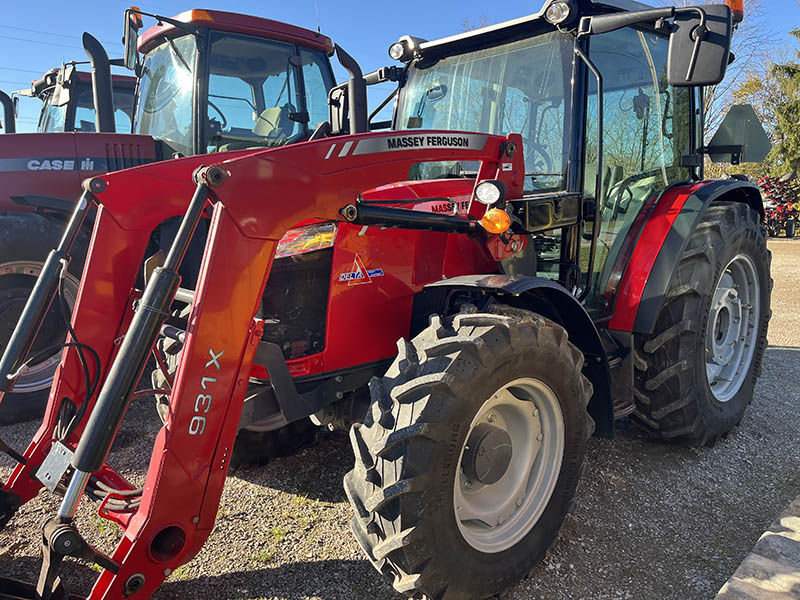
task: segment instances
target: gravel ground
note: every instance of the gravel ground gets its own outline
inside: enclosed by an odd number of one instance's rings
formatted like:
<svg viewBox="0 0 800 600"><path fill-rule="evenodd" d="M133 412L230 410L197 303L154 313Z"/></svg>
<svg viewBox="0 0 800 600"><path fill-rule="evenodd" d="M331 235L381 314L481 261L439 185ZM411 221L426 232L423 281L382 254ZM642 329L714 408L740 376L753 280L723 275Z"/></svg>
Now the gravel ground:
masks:
<svg viewBox="0 0 800 600"><path fill-rule="evenodd" d="M792 384L800 372L800 317L795 309L800 269L800 241L773 240L773 315L766 358L754 401L737 430L713 448L689 449L646 440L624 422L616 440L591 439L588 450L588 467L573 509L541 565L511 591L510 600L639 598L684 600L712 598L772 520L800 491L800 414L800 389ZM154 597L159 600L198 598L256 599L387 600L399 598L364 559L347 526L350 514L340 483L352 462L349 444L343 435L329 435L312 447L261 468L243 468L231 473L224 492L216 528L198 556L173 574ZM44 517L57 506L53 498L43 495L25 505L0 537L0 573L34 581L39 568L38 529ZM117 440L112 462L133 481L141 481L158 421L149 402L134 404ZM84 502L80 512L82 532L96 545L110 550L118 534L114 526L96 516ZM30 423L0 428L0 437L23 449L38 425ZM85 593L96 572L72 562L66 581ZM0 480L12 471L5 457L0 458Z"/></svg>

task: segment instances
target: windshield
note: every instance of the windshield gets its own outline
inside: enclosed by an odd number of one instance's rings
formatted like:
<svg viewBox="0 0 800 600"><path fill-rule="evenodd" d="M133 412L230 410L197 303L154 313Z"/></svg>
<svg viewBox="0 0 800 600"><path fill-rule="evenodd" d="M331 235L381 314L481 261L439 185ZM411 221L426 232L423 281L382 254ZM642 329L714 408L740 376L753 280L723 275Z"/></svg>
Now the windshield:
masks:
<svg viewBox="0 0 800 600"><path fill-rule="evenodd" d="M96 132L96 115L92 87L88 84L83 84L75 87L72 93L70 103L74 108L74 115L68 117L67 112L68 105L56 106L52 105L53 93L49 92L44 99L44 103L41 114L38 131L45 133L64 132L69 126L71 131L86 132ZM120 133L130 133L132 126L133 102L133 88L127 86L123 87L117 86L113 91L115 130ZM70 124L66 123L69 117Z"/></svg>
<svg viewBox="0 0 800 600"><path fill-rule="evenodd" d="M573 40L568 34L553 32L469 53L446 57L429 66L424 61L409 68L407 82L401 91L396 116L396 129L430 129L480 132L503 135L516 132L522 135L526 167L525 190L529 192L558 190L564 187L568 153L569 135L570 99L566 93L572 73ZM475 174L477 166L465 163L440 163L417 164L410 175L413 180Z"/></svg>
<svg viewBox="0 0 800 600"><path fill-rule="evenodd" d="M175 151L185 155L192 155L192 116L196 43L193 35L187 35L176 39L165 41L144 56L136 110L135 127L136 133L149 135L165 142Z"/></svg>
<svg viewBox="0 0 800 600"><path fill-rule="evenodd" d="M327 58L322 52L305 49L297 50L293 44L243 35L213 32L211 40L208 95L207 152L260 147L276 147L305 139L319 122L327 119L327 93L333 83Z"/></svg>

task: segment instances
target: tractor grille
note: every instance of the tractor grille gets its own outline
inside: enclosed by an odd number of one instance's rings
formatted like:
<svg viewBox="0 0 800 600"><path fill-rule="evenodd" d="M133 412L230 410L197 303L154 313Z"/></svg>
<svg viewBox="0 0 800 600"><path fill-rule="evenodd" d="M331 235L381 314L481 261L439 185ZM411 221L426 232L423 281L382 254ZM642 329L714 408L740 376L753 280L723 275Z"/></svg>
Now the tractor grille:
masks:
<svg viewBox="0 0 800 600"><path fill-rule="evenodd" d="M141 165L146 162L143 156L143 149L140 144L126 143L107 143L106 146L107 171L114 171Z"/></svg>
<svg viewBox="0 0 800 600"><path fill-rule="evenodd" d="M333 249L329 248L295 256L276 259L273 264L258 316L266 321L262 339L280 346L286 360L302 357L322 351L325 343L325 332L333 253Z"/></svg>

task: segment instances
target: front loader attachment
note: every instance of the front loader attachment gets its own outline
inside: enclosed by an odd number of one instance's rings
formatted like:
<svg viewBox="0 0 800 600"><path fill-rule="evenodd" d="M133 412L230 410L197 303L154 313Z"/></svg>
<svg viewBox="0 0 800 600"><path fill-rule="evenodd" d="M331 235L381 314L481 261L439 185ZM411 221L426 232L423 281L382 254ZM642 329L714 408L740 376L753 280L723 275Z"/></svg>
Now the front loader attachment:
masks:
<svg viewBox="0 0 800 600"><path fill-rule="evenodd" d="M351 218L361 192L407 178L412 165L424 161L469 160L481 162L478 179L501 179L513 199L521 196L524 167L518 137L419 131L410 136L422 140L410 146L392 142L397 133L357 135L238 155L215 165L202 167L200 156L150 165L95 178L86 184L85 203L98 206L92 240L68 340L54 382L44 422L24 454L7 449L20 462L0 492L0 529L11 519L18 506L35 496L42 486L63 497L58 512L46 520L38 534L42 540L43 564L36 586L0 579L0 598L71 598L57 576L66 556L97 564L102 570L87 598L95 599L149 598L171 572L197 554L213 528L255 356L262 345L263 321L256 318L279 238L299 222L310 218L333 221ZM181 280L177 271L196 226L202 218L210 218L209 233L189 316L180 334L184 345L170 389L157 391L170 397L166 422L157 435L143 488L135 487L110 467L109 450L151 353L160 335L176 335L169 311ZM20 370L38 324L36 315L57 296L57 274L42 278L13 337L22 341L7 349L1 361L4 379ZM99 504L98 515L117 523L125 532L111 555L105 557L82 539L75 516L79 502L86 496ZM182 222L163 265L150 276L142 292L135 287L151 233L163 220L182 214ZM476 231L481 208L476 206L457 224L462 230ZM428 228L430 223L409 211L406 227ZM404 226L398 209L391 209L392 224ZM274 387L284 380L268 372ZM77 210L70 227L81 218ZM371 219L381 218L373 207Z"/></svg>

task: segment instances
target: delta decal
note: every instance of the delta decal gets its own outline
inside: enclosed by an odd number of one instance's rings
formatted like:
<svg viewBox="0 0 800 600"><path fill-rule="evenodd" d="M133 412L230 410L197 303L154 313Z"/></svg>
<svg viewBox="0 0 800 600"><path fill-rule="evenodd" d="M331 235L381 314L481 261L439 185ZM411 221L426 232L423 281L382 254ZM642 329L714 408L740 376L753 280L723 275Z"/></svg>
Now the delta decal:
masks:
<svg viewBox="0 0 800 600"><path fill-rule="evenodd" d="M350 271L343 272L339 277L339 282L347 282L348 286L372 283L373 278L385 275L382 269L367 269L359 255L356 254Z"/></svg>

